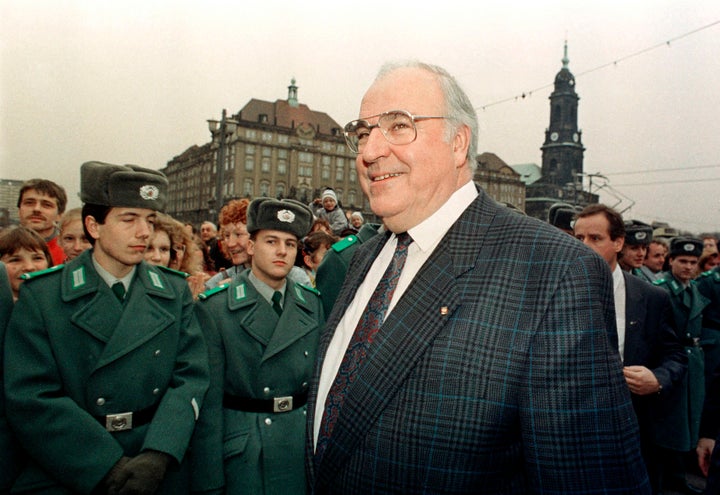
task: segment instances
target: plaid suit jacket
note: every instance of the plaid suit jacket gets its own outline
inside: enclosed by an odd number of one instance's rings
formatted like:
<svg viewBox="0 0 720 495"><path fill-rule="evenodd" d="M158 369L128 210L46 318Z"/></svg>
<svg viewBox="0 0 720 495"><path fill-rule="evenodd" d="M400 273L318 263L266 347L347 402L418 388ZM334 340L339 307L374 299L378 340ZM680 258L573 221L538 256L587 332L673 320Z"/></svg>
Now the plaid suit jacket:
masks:
<svg viewBox="0 0 720 495"><path fill-rule="evenodd" d="M364 244L355 255L321 341L308 410L307 470L312 491L319 494L420 493L535 493L580 494L600 493L629 494L649 493L645 469L640 456L637 425L616 347L614 312L611 277L607 263L576 240L549 225L524 216L494 202L483 191L454 224L408 288L376 336L358 376L348 393L323 458L314 460L312 433L319 372L333 331L387 237L381 235Z"/></svg>

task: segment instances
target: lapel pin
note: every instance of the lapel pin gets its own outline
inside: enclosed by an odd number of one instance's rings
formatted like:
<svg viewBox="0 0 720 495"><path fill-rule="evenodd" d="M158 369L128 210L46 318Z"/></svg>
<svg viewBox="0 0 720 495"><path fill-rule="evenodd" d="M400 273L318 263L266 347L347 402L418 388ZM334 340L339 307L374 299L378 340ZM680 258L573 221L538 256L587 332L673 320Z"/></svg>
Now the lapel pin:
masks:
<svg viewBox="0 0 720 495"><path fill-rule="evenodd" d="M448 314L448 310L449 311L447 306L442 306L440 310L440 313L442 316L446 316Z"/></svg>

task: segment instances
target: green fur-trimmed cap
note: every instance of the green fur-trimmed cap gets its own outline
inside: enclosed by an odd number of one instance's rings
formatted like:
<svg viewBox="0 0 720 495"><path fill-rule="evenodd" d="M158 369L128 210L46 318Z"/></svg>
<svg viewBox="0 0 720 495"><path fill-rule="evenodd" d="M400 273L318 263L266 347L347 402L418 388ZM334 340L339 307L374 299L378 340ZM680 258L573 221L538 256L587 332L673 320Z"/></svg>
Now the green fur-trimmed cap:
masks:
<svg viewBox="0 0 720 495"><path fill-rule="evenodd" d="M250 234L260 230L276 230L290 233L301 239L307 235L311 228L314 220L312 212L309 207L297 201L289 199L276 200L272 198L262 197L252 201L247 210L247 229Z"/></svg>
<svg viewBox="0 0 720 495"><path fill-rule="evenodd" d="M114 207L128 207L145 208L158 211L164 211L167 199L168 181L165 175L160 172L135 165L116 165L94 161L84 163L81 167L81 186L80 197L83 203Z"/></svg>

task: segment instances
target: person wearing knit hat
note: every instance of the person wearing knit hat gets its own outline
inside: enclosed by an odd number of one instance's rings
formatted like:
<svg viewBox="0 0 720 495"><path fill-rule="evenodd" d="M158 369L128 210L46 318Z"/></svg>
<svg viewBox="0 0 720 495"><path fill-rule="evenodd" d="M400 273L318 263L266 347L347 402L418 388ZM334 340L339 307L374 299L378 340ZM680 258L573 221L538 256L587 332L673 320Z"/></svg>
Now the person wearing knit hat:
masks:
<svg viewBox="0 0 720 495"><path fill-rule="evenodd" d="M306 404L309 383L313 370L320 331L324 324L324 312L316 289L292 281L288 276L297 256L299 240L309 233L314 216L308 206L290 199L257 198L247 208L247 229L250 234L247 250L251 257L251 266L227 283L201 294L197 309L200 324L206 331L211 367L211 385L206 406L196 429L197 441L192 451L217 453L213 461L204 463L203 469L192 473L201 479L211 478L214 473L224 473L224 494L305 493L306 483L304 463ZM240 447L238 440L248 447ZM234 454L222 456L222 452Z"/></svg>
<svg viewBox="0 0 720 495"><path fill-rule="evenodd" d="M323 191L321 197L322 207L317 212L317 216L320 218L326 219L330 224L332 230L335 235L340 236L343 231L348 227L348 220L343 210L339 205L337 196L334 190L328 188Z"/></svg>
<svg viewBox="0 0 720 495"><path fill-rule="evenodd" d="M365 221L364 222L364 217L360 211L355 211L351 214L350 219L350 221L352 225L353 228L357 231L361 228Z"/></svg>
<svg viewBox="0 0 720 495"><path fill-rule="evenodd" d="M80 169L83 225L92 247L64 265L28 275L15 308L19 317L11 317L5 340L6 358L5 386L7 419L29 458L13 488L20 492L42 490L66 493L188 493L189 465L186 453L209 383L207 349L194 314L193 298L183 273L145 263L144 256L158 211L164 209L168 182L163 173L137 166L87 162Z"/></svg>

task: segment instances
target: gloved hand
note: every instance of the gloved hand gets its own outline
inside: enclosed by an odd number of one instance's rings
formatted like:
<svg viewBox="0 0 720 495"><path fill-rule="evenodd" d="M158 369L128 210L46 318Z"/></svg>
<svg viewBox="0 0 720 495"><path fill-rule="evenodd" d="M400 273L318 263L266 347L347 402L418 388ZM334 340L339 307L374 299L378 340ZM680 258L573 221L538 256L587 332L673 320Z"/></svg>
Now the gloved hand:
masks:
<svg viewBox="0 0 720 495"><path fill-rule="evenodd" d="M117 478L118 484L114 485L112 490L108 490L108 495L150 495L154 494L164 478L166 470L171 460L170 456L161 452L149 450L142 453L133 458L131 458L123 465Z"/></svg>
<svg viewBox="0 0 720 495"><path fill-rule="evenodd" d="M103 495L111 493L111 492L116 493L119 488L121 487L124 482L125 478L123 475L121 479L122 467L132 458L123 456L116 463L105 476L92 493L94 495Z"/></svg>

